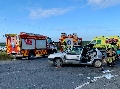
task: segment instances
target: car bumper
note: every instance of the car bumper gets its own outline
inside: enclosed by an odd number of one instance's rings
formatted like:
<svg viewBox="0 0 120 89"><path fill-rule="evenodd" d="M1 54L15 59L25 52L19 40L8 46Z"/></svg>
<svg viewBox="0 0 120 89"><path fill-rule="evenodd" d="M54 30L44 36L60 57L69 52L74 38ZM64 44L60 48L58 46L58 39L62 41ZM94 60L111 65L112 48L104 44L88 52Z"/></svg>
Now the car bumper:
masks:
<svg viewBox="0 0 120 89"><path fill-rule="evenodd" d="M53 58L48 58L48 62L52 64L53 64Z"/></svg>
<svg viewBox="0 0 120 89"><path fill-rule="evenodd" d="M52 64L53 64L53 61L48 60L49 63Z"/></svg>

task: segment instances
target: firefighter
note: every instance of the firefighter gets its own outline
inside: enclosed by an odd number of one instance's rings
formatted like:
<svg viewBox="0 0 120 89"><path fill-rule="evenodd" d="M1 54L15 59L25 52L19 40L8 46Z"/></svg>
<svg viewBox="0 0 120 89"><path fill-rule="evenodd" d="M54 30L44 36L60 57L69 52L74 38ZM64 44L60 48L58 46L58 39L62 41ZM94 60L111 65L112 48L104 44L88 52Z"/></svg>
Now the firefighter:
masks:
<svg viewBox="0 0 120 89"><path fill-rule="evenodd" d="M68 48L68 46L65 40L63 44L64 44L64 50L66 51Z"/></svg>
<svg viewBox="0 0 120 89"><path fill-rule="evenodd" d="M58 45L58 49L60 52L61 48L61 42L59 40Z"/></svg>
<svg viewBox="0 0 120 89"><path fill-rule="evenodd" d="M109 49L108 47L106 51L107 57L107 66L112 67L114 67L112 63L113 62L112 59L113 55L112 54L112 48L110 46Z"/></svg>
<svg viewBox="0 0 120 89"><path fill-rule="evenodd" d="M113 65L115 65L116 53L116 51L113 47L112 50L112 61Z"/></svg>
<svg viewBox="0 0 120 89"><path fill-rule="evenodd" d="M63 52L64 51L64 47L62 46L61 45L60 52Z"/></svg>
<svg viewBox="0 0 120 89"><path fill-rule="evenodd" d="M112 61L113 61L113 65L115 65L116 56L117 46L116 44L118 44L113 40L111 44L112 46L112 52L113 56Z"/></svg>

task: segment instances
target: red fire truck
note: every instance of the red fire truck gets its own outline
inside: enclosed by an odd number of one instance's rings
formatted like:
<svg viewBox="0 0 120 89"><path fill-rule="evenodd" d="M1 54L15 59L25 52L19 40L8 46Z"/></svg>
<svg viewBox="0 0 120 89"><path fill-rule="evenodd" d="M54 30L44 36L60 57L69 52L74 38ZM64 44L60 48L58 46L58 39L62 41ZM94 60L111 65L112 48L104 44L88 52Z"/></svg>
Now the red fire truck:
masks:
<svg viewBox="0 0 120 89"><path fill-rule="evenodd" d="M15 34L6 34L6 40L7 54L15 55L18 59L18 57L20 58L24 57L28 57L28 59L34 59L35 56L42 56L49 55L51 53L51 49L47 47L47 36L45 36L37 34L30 33L20 32L20 33L19 35Z"/></svg>

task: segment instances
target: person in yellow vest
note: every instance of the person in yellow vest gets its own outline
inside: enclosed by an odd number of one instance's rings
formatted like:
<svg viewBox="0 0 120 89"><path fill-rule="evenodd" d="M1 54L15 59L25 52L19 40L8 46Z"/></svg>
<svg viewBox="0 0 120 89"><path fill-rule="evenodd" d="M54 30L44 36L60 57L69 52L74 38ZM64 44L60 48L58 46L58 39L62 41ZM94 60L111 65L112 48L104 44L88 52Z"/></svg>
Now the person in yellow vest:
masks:
<svg viewBox="0 0 120 89"><path fill-rule="evenodd" d="M63 43L64 47L64 50L67 50L68 48L68 46L65 39Z"/></svg>
<svg viewBox="0 0 120 89"><path fill-rule="evenodd" d="M112 53L112 47L110 45L109 47L106 51L107 57L107 66L112 67L113 67L113 64L112 61L113 63L112 58L113 54Z"/></svg>
<svg viewBox="0 0 120 89"><path fill-rule="evenodd" d="M115 49L113 50L117 50L118 48L118 46L117 45L113 45L111 46Z"/></svg>
<svg viewBox="0 0 120 89"><path fill-rule="evenodd" d="M60 52L63 52L64 51L64 47L62 46L61 45Z"/></svg>
<svg viewBox="0 0 120 89"><path fill-rule="evenodd" d="M113 61L114 66L115 64L116 59L117 55L116 53L117 49L117 45L112 45L112 48L113 52L112 50L113 54L113 59L112 57Z"/></svg>
<svg viewBox="0 0 120 89"><path fill-rule="evenodd" d="M112 50L112 61L113 65L115 65L116 55L116 51L113 47Z"/></svg>

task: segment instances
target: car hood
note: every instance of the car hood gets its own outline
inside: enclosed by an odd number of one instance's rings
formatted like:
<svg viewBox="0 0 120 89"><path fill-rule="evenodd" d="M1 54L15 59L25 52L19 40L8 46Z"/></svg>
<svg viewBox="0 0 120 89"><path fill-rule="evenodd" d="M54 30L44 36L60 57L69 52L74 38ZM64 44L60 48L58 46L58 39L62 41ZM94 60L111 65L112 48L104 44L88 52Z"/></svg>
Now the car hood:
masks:
<svg viewBox="0 0 120 89"><path fill-rule="evenodd" d="M59 52L59 53L50 54L48 57L49 58L61 57L65 57L64 56L66 53Z"/></svg>

